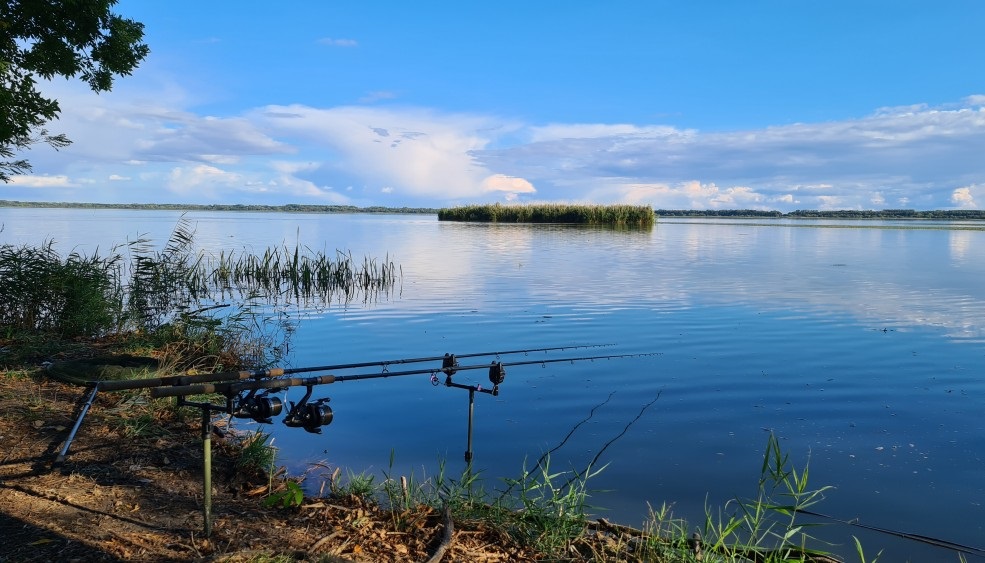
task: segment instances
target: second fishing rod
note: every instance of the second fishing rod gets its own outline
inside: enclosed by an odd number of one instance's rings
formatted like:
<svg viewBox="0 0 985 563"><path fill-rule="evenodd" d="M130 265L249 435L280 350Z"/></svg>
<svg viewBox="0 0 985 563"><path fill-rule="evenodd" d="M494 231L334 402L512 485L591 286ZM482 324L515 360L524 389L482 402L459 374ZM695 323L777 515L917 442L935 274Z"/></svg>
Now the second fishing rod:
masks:
<svg viewBox="0 0 985 563"><path fill-rule="evenodd" d="M491 371L489 378L494 387L491 394L496 394L496 388L505 378L505 368L512 366L547 364L565 362L588 361L647 356L653 353L635 354L600 355L505 362L493 362L469 365L462 365L457 362L458 356L447 354L440 358L443 362L441 367L396 371L385 370L371 373L340 375L329 374L320 376L302 377L277 377L248 380L159 387L151 388L150 393L153 398L209 394L233 395L245 391L267 389L282 389L299 386L312 386L330 384L339 382L429 374L436 376L441 372L449 377L460 371L487 369Z"/></svg>

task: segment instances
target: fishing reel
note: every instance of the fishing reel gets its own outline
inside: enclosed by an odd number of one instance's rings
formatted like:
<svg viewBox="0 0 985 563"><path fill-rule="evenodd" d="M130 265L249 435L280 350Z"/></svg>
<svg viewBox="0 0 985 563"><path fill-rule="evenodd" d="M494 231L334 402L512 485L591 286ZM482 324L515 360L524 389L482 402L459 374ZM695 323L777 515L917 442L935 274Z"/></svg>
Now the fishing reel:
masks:
<svg viewBox="0 0 985 563"><path fill-rule="evenodd" d="M332 409L326 404L331 400L327 397L312 402L308 402L313 390L313 386L307 386L307 392L298 404L291 401L291 408L283 421L288 427L302 428L311 433L320 434L322 426L327 426L332 422L334 417Z"/></svg>
<svg viewBox="0 0 985 563"><path fill-rule="evenodd" d="M250 418L257 422L271 424L273 416L277 416L283 411L283 401L277 397L268 397L269 391L266 391L257 396L257 390L252 390L246 395L238 398L234 403L232 410L232 416L239 418Z"/></svg>

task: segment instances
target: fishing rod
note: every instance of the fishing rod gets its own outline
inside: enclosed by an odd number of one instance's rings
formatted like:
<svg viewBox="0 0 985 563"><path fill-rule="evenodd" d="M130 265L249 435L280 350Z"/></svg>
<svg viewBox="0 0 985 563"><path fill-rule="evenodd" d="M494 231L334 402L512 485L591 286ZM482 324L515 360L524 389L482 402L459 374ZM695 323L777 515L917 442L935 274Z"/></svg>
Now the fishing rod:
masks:
<svg viewBox="0 0 985 563"><path fill-rule="evenodd" d="M442 368L432 368L398 371L385 370L380 372L344 375L329 375L306 378L288 378L280 377L247 381L210 383L151 388L150 393L152 398L213 394L235 394L243 391L265 389L280 389L297 386L321 385L339 382L415 375L444 373L450 377L459 371L476 370L481 369L498 370L497 381L490 375L490 380L494 385L491 394L498 395L498 384L502 382L506 372L502 368L513 366L638 357L653 355L654 354L631 354L603 355L507 362L494 362L471 365L459 365L456 360L460 357L476 356L475 354L458 356L452 355L436 358L444 361Z"/></svg>
<svg viewBox="0 0 985 563"><path fill-rule="evenodd" d="M98 385L101 391L114 391L185 385L200 383L230 381L279 377L285 375L322 371L345 370L365 367L409 364L443 360L448 354L441 356L396 359L309 367L289 368L278 367L256 370L227 371L210 374L181 375L133 380L107 381L87 381L86 385L92 387ZM599 348L613 346L613 344L587 344L487 352L460 354L454 357L467 358L487 356L498 356L591 348Z"/></svg>

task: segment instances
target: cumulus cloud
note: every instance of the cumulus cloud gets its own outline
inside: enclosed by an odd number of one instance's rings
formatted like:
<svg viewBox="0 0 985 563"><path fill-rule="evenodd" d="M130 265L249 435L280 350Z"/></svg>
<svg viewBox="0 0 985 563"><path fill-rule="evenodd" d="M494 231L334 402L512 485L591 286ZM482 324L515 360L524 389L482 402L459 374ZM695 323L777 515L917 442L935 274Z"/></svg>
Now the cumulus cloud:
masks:
<svg viewBox="0 0 985 563"><path fill-rule="evenodd" d="M491 130L504 127L502 123L489 117L458 114L442 114L421 109L382 109L362 107L344 107L325 109L294 105L290 106L270 106L254 113L249 117L280 138L292 139L294 143L321 146L321 157L325 164L321 172L356 178L369 185L391 187L391 193L416 198L460 199L480 196L489 190L486 180L492 173L475 162L472 153L487 146L493 138Z"/></svg>
<svg viewBox="0 0 985 563"><path fill-rule="evenodd" d="M973 190L985 193L985 186L968 186L966 187L958 188L954 190L951 196L951 202L959 208L968 209L978 209L978 206L974 198Z"/></svg>
<svg viewBox="0 0 985 563"><path fill-rule="evenodd" d="M514 201L522 194L531 194L537 191L530 182L522 178L508 176L500 174L496 174L485 178L482 182L482 189L487 192L495 192L502 193L503 197L509 201Z"/></svg>

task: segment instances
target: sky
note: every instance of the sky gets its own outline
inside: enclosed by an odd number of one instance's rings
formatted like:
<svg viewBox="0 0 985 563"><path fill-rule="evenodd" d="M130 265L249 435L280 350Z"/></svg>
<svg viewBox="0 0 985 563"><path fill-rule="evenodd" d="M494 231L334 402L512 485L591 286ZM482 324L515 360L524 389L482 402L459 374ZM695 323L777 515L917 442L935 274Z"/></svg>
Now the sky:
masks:
<svg viewBox="0 0 985 563"><path fill-rule="evenodd" d="M282 204L431 207L500 202L631 203L662 209L982 209L985 203L985 3L978 0L583 1L332 1L120 0L114 11L143 23L151 54L131 76L117 79L112 92L95 95L77 81L57 79L42 86L61 102L62 116L48 130L69 135L74 144L58 151L39 145L24 153L35 170L0 186L0 200L117 203Z"/></svg>

